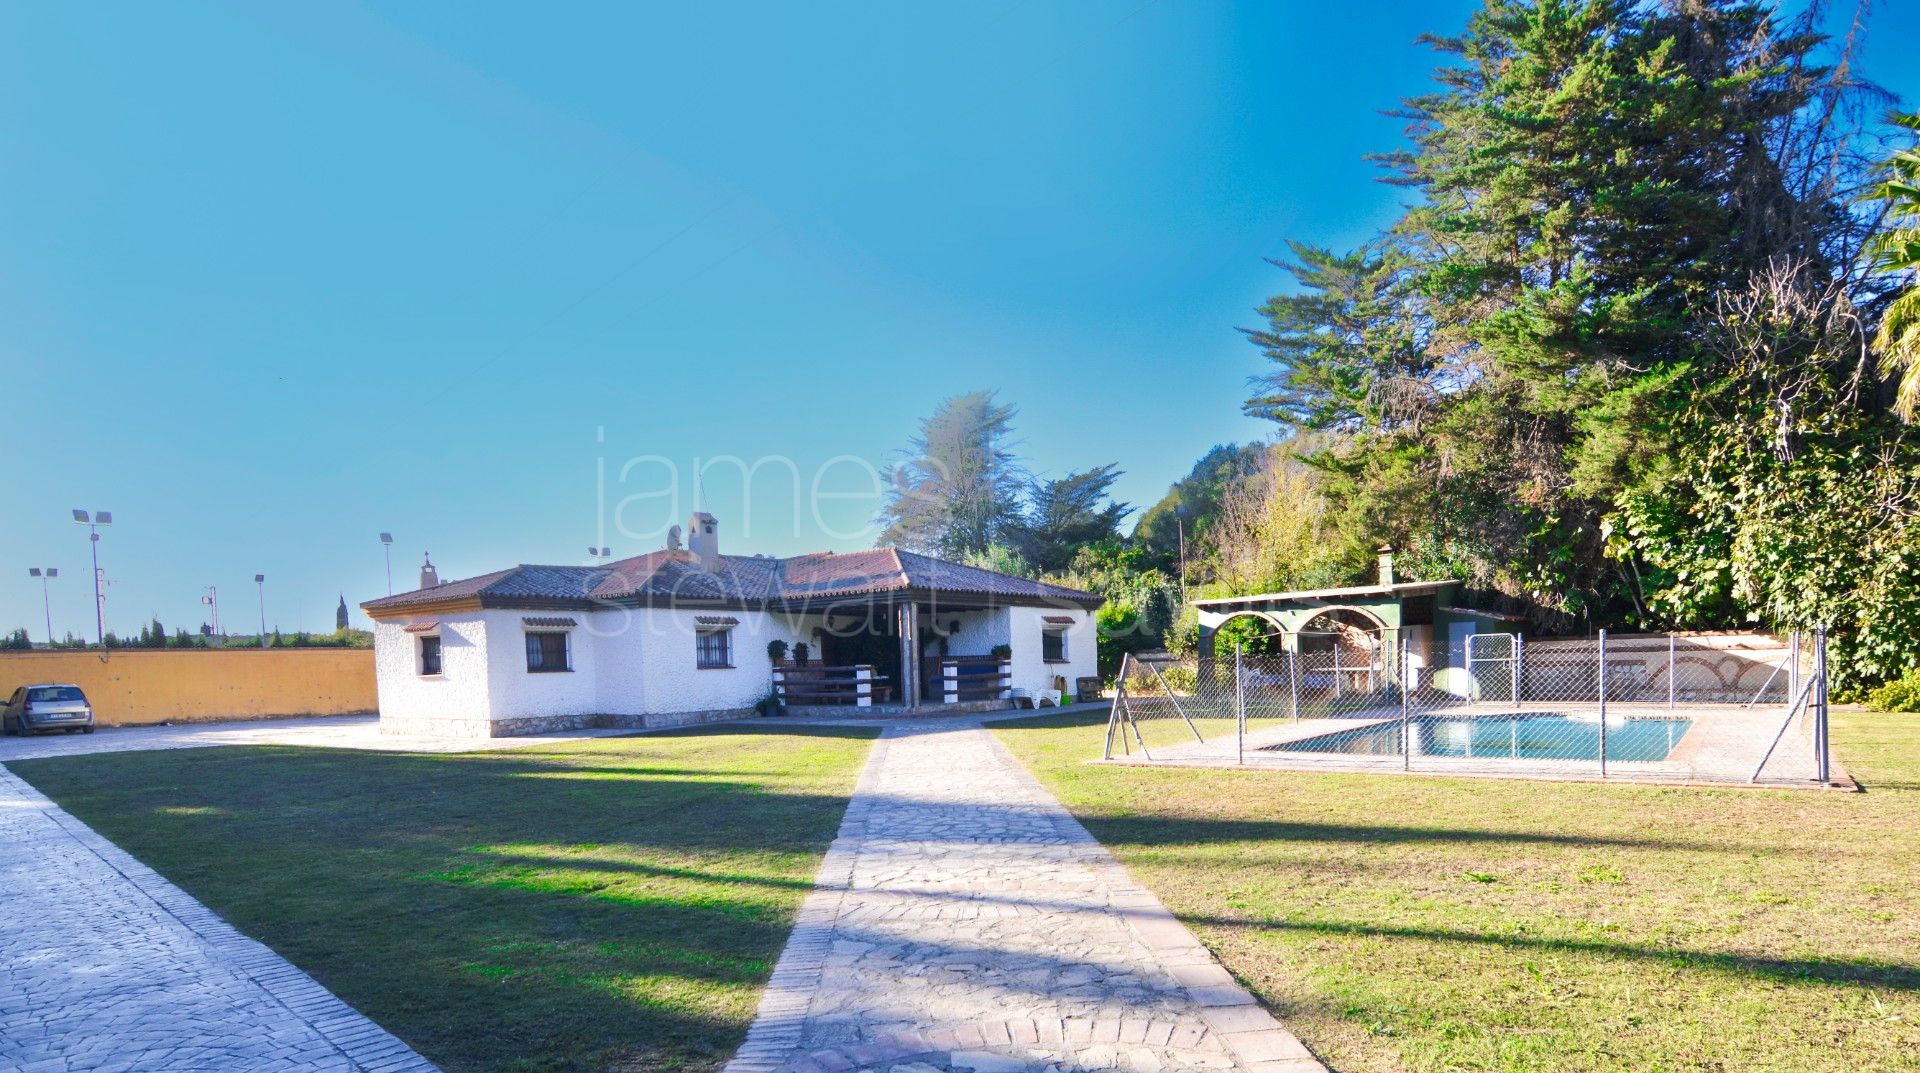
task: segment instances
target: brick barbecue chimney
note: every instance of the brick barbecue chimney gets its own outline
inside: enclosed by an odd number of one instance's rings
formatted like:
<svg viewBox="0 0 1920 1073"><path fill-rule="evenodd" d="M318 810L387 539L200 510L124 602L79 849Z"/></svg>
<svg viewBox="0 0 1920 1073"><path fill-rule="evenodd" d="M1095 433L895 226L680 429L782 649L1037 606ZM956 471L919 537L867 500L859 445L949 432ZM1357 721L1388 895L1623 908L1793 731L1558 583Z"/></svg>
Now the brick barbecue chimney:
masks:
<svg viewBox="0 0 1920 1073"><path fill-rule="evenodd" d="M1393 547L1382 544L1378 550L1378 583L1383 586L1395 585L1394 558Z"/></svg>

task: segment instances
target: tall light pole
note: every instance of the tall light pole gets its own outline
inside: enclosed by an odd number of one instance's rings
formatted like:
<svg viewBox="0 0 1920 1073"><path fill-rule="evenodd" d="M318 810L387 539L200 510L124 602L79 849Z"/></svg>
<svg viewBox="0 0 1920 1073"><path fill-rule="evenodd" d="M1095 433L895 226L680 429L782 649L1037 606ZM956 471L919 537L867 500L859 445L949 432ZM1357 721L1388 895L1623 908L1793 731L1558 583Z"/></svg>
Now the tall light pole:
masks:
<svg viewBox="0 0 1920 1073"><path fill-rule="evenodd" d="M391 546L394 540L390 532L380 532L379 538L384 547L386 562L387 586L389 596L393 595L391 567Z"/></svg>
<svg viewBox="0 0 1920 1073"><path fill-rule="evenodd" d="M95 583L96 621L97 643L104 648L104 599L101 584L101 573L98 562L98 543L100 539L97 527L112 524L112 514L107 511L96 511L90 516L85 510L72 510L74 522L89 526Z"/></svg>
<svg viewBox="0 0 1920 1073"><path fill-rule="evenodd" d="M264 612L264 574L256 574L255 579L259 592L260 614L260 631L259 640L261 648L266 648L268 644L266 630L266 622Z"/></svg>
<svg viewBox="0 0 1920 1073"><path fill-rule="evenodd" d="M1179 540L1179 582L1183 603L1186 596L1186 561L1187 557L1184 524L1187 513L1186 504L1177 504L1174 509Z"/></svg>
<svg viewBox="0 0 1920 1073"><path fill-rule="evenodd" d="M50 613L50 598L48 592L48 580L58 577L58 568L49 567L44 569L40 568L29 568L30 576L40 578L43 583L43 610L45 614L49 648L51 649L54 641Z"/></svg>
<svg viewBox="0 0 1920 1073"><path fill-rule="evenodd" d="M202 597L200 602L210 607L211 611L211 637L222 637L218 612L217 586L208 586L208 595Z"/></svg>

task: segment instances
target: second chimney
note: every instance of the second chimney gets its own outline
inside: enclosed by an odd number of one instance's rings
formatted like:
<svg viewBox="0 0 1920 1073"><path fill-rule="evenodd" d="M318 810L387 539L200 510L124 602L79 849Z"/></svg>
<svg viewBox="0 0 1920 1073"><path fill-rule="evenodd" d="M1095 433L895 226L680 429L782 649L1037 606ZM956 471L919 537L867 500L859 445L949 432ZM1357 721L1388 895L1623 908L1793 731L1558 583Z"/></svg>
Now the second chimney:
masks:
<svg viewBox="0 0 1920 1073"><path fill-rule="evenodd" d="M1395 585L1394 558L1393 548L1389 545L1381 545L1378 550L1378 583L1383 586Z"/></svg>
<svg viewBox="0 0 1920 1073"><path fill-rule="evenodd" d="M721 563L717 531L717 519L709 513L695 511L689 519L687 543L688 548L700 562L703 570L713 574L719 570Z"/></svg>

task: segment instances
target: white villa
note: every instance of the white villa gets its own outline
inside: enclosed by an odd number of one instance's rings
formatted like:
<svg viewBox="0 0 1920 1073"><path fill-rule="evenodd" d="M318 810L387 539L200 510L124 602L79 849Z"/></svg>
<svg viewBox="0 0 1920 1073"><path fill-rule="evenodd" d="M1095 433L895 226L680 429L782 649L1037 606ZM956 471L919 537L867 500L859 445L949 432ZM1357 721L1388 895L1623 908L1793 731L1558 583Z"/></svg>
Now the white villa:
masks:
<svg viewBox="0 0 1920 1073"><path fill-rule="evenodd" d="M711 514L695 513L682 549L676 532L662 551L594 566L521 565L462 580L440 582L430 562L422 567L421 588L361 604L373 619L381 725L383 732L488 737L593 727L658 726L746 716L773 690L792 708L950 711L1007 706L1012 696L1075 690L1079 679L1095 677L1099 596L891 548L779 558L720 554L719 524ZM784 642L785 658L774 661L769 642Z"/></svg>

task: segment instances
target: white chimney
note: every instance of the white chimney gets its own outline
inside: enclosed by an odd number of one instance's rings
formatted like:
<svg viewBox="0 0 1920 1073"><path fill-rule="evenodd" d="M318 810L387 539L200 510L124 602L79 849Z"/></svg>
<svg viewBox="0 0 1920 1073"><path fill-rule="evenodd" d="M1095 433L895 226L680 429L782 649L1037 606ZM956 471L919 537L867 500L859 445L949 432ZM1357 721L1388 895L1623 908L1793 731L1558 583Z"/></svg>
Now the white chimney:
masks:
<svg viewBox="0 0 1920 1073"><path fill-rule="evenodd" d="M434 587L440 583L437 575L437 571L431 562L430 555L426 555L420 571L420 588L424 589Z"/></svg>
<svg viewBox="0 0 1920 1073"><path fill-rule="evenodd" d="M707 512L696 512L691 515L688 526L688 548L699 560L703 569L709 573L717 572L721 564L717 528L717 519Z"/></svg>
<svg viewBox="0 0 1920 1073"><path fill-rule="evenodd" d="M1383 586L1390 586L1395 584L1394 562L1394 554L1391 545L1380 545L1378 559L1378 574L1379 584Z"/></svg>

